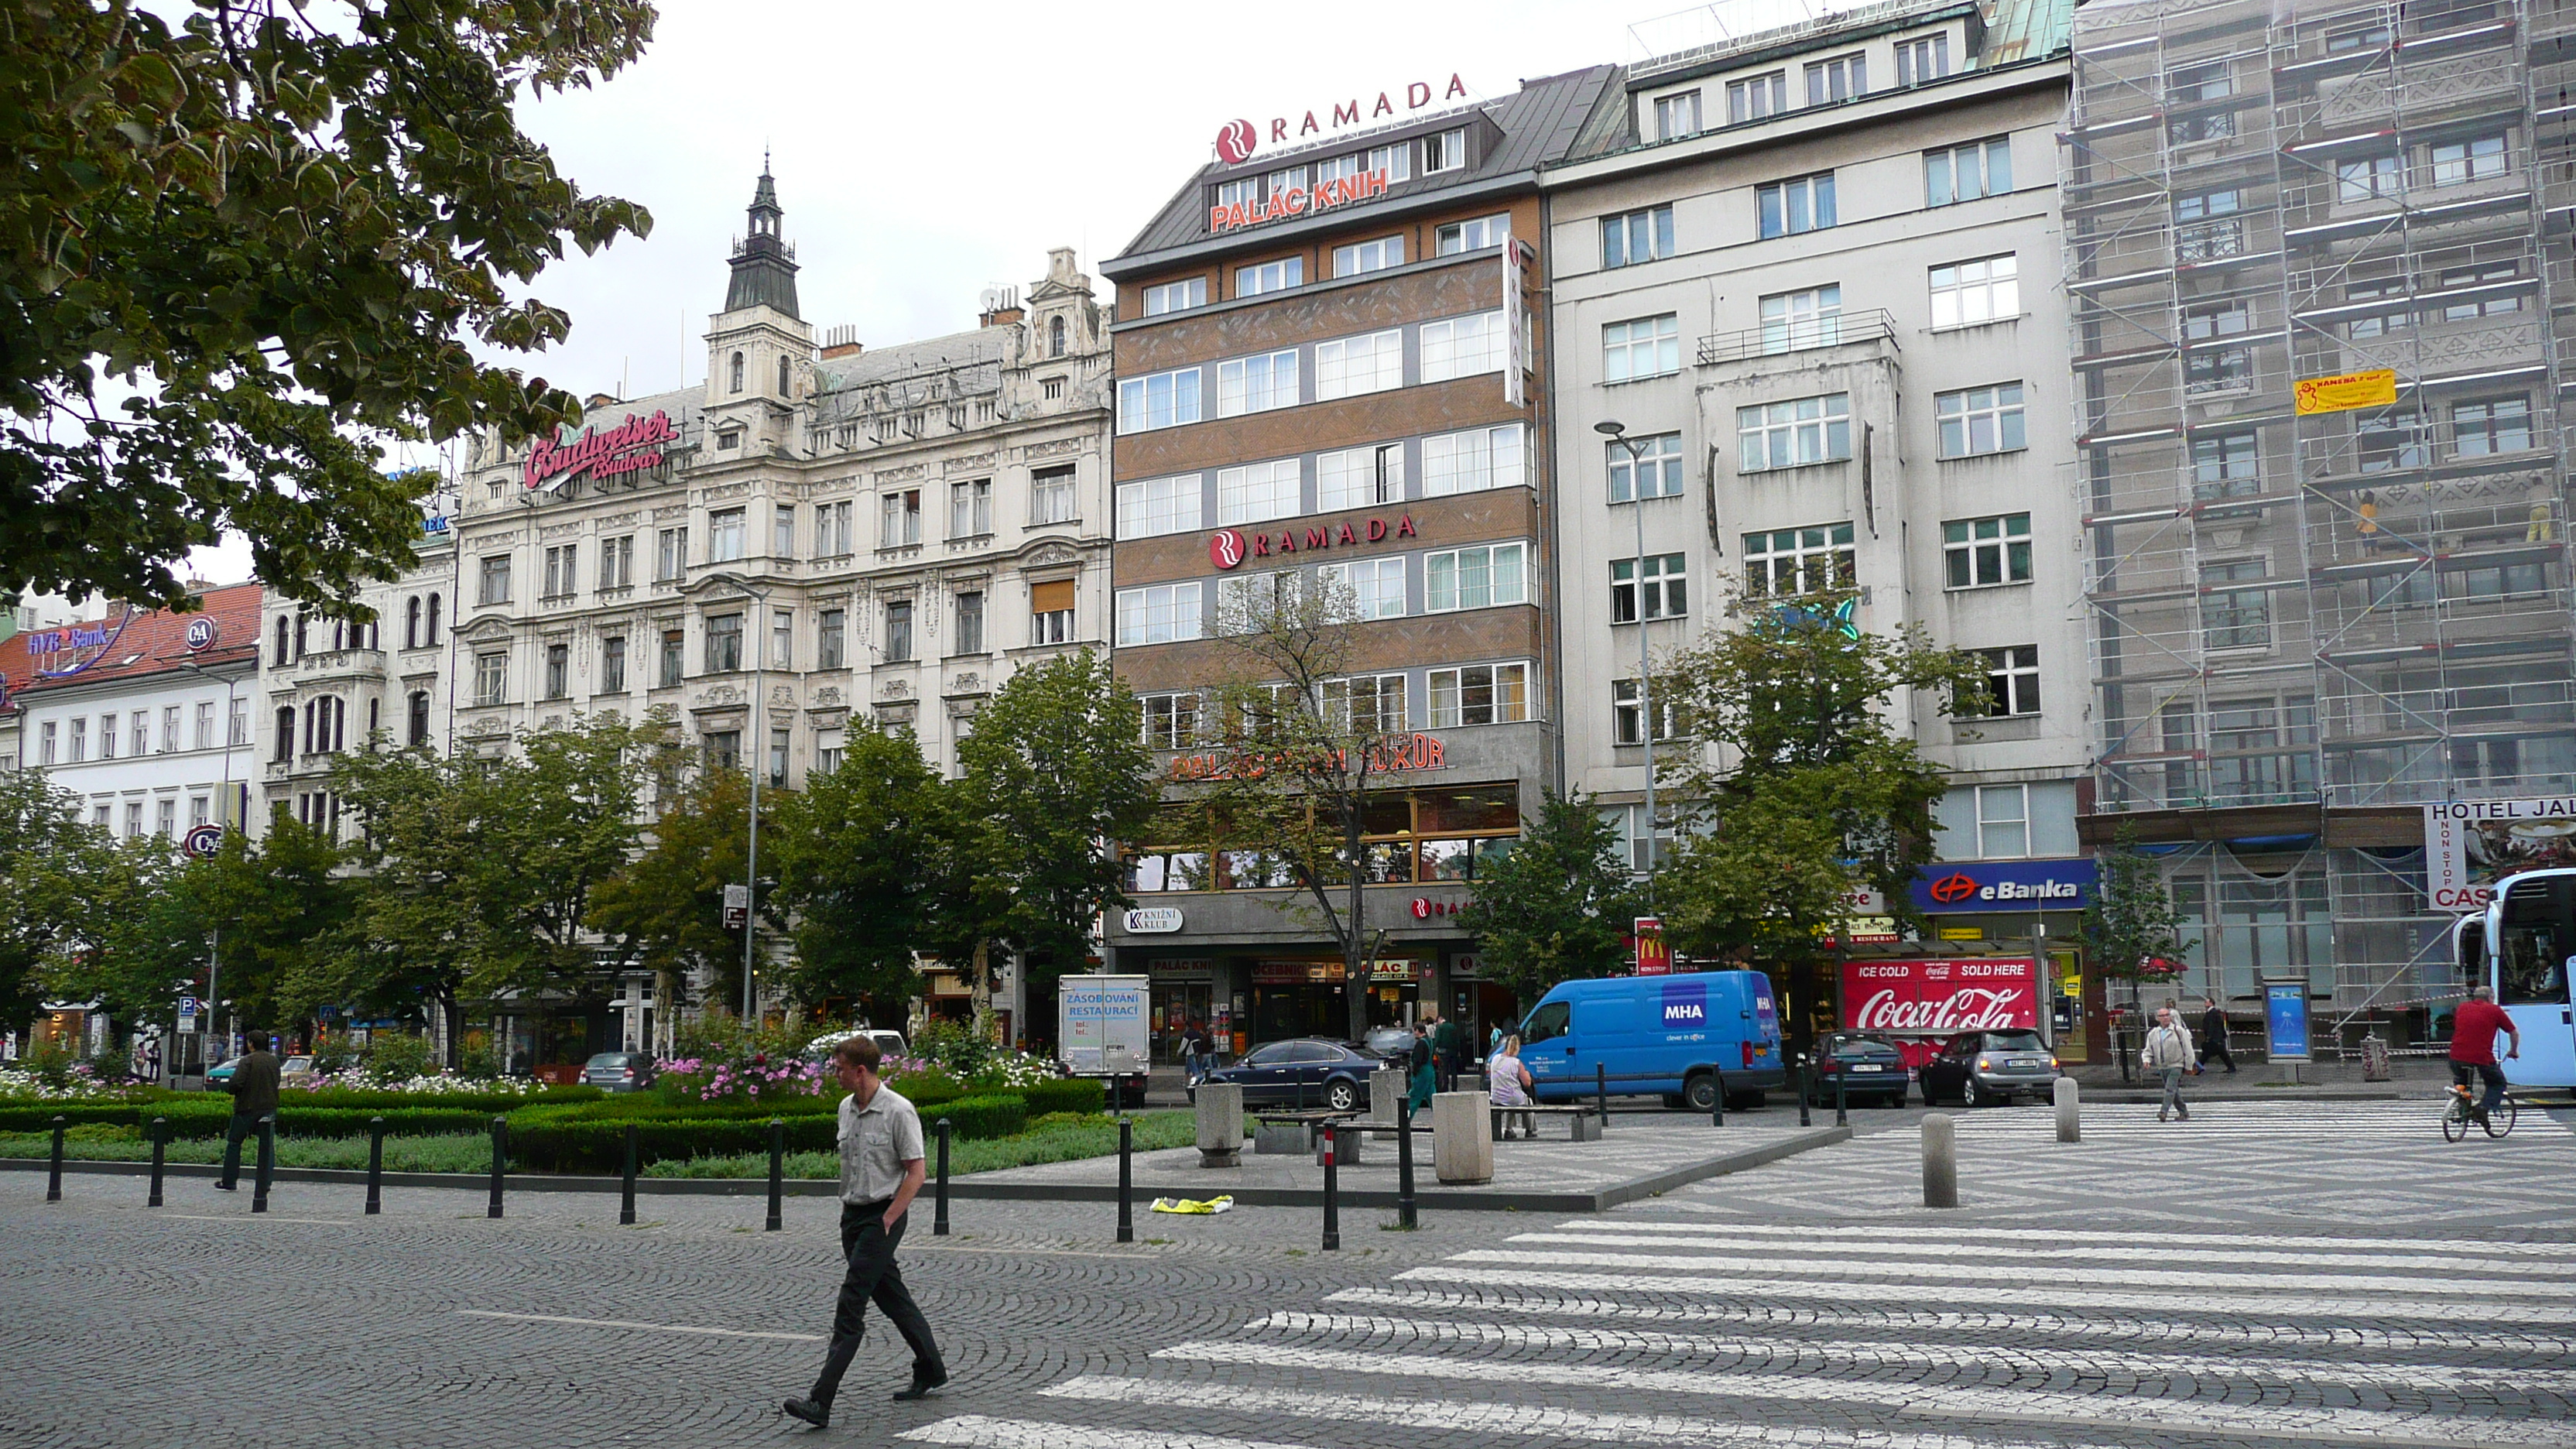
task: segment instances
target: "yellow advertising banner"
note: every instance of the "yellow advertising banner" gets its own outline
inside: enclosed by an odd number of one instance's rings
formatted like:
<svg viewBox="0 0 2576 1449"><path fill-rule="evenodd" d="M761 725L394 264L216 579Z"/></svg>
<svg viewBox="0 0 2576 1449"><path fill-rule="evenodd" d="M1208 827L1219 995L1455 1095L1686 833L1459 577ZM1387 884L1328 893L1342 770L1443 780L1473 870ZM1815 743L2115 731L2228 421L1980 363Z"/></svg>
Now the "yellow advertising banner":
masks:
<svg viewBox="0 0 2576 1449"><path fill-rule="evenodd" d="M2396 373L2392 370L2383 369L2370 371L2298 380L2295 385L2295 408L2299 416L2390 405L2396 401Z"/></svg>

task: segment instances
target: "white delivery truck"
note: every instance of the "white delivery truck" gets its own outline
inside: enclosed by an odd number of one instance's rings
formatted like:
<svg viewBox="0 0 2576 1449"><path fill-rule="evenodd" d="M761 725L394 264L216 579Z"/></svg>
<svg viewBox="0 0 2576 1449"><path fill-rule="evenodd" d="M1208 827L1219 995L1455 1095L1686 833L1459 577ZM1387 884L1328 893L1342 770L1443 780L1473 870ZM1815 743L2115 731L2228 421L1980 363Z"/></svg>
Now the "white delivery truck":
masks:
<svg viewBox="0 0 2576 1449"><path fill-rule="evenodd" d="M1071 1076L1101 1078L1112 1105L1143 1106L1150 1056L1150 978L1141 975L1071 974L1061 977L1058 984L1060 1058Z"/></svg>

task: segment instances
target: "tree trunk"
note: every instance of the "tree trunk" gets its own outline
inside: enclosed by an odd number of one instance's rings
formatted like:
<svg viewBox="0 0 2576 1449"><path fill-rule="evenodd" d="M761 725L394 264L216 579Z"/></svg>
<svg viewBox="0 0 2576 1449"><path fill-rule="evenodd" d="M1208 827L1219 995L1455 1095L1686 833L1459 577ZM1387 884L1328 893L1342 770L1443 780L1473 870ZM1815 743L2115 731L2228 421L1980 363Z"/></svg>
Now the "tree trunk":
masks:
<svg viewBox="0 0 2576 1449"><path fill-rule="evenodd" d="M1348 885L1349 901L1345 916L1346 1003L1349 1040L1364 1040L1368 1027L1369 966L1365 959L1368 941L1365 917L1365 865L1360 846L1361 806L1356 803L1345 819L1345 842L1349 865Z"/></svg>
<svg viewBox="0 0 2576 1449"><path fill-rule="evenodd" d="M989 943L979 939L973 953L970 992L973 1030L978 1036L989 1040L991 1033L991 995L989 983Z"/></svg>

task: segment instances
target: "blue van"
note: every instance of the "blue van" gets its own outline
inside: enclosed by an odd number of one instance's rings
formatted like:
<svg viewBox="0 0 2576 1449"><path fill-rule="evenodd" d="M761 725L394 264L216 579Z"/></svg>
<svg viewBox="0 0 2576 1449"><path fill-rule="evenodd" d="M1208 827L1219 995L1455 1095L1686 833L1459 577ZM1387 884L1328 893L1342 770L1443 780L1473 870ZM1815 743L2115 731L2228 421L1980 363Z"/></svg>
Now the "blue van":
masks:
<svg viewBox="0 0 2576 1449"><path fill-rule="evenodd" d="M1710 1112L1721 1090L1729 1107L1761 1107L1764 1091L1788 1084L1770 979L1760 971L1727 971L1560 982L1523 1019L1521 1053L1540 1101L1567 1101L1594 1093L1598 1069L1605 1068L1612 1093L1662 1095L1670 1105Z"/></svg>

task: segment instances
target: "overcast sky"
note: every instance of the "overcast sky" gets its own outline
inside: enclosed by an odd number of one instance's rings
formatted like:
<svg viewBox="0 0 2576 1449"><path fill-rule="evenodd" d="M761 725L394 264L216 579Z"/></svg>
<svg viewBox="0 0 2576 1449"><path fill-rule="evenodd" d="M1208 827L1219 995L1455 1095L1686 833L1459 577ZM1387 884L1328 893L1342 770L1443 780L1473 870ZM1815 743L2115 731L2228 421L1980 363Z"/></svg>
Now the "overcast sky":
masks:
<svg viewBox="0 0 2576 1449"><path fill-rule="evenodd" d="M703 381L706 319L723 304L727 256L768 146L790 240L798 247L801 312L817 328L854 324L863 343L884 344L972 328L980 290L1040 278L1048 247L1073 245L1086 272L1119 250L1210 154L1214 135L1228 120L1329 114L1332 103L1459 76L1478 99L1509 94L1524 79L1639 57L1643 32L1656 52L1708 38L1705 11L1677 13L1676 0L1640 0L1632 6L1510 0L1299 11L1130 0L1100 10L1036 4L854 5L841 0L667 0L644 59L599 88L522 106L522 123L586 189L639 200L655 215L653 234L550 268L533 291L573 317L568 343L520 365L575 393L645 394ZM222 582L248 577L248 549L236 545L200 556L200 571ZM1749 0L1768 11L1799 0Z"/></svg>

